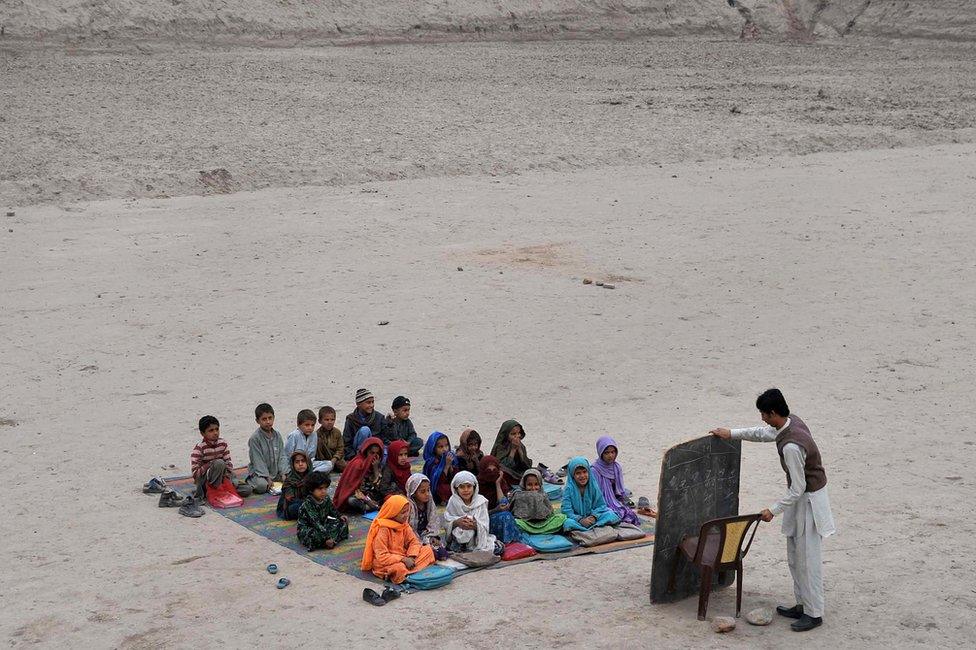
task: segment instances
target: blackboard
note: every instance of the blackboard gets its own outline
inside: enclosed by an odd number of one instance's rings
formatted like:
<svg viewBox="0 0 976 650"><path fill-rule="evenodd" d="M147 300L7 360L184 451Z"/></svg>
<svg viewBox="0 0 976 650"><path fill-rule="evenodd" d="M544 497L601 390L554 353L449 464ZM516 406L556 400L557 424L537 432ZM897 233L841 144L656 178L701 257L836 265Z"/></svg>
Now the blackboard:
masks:
<svg viewBox="0 0 976 650"><path fill-rule="evenodd" d="M666 593L672 565L678 544L685 535L697 536L703 523L708 520L738 515L741 444L739 440L724 440L710 435L673 446L664 456L660 477L650 593L651 603L664 603L676 601L699 592L700 574L697 568L684 560L680 559L674 592ZM734 571L715 576L715 586L727 586L734 580Z"/></svg>

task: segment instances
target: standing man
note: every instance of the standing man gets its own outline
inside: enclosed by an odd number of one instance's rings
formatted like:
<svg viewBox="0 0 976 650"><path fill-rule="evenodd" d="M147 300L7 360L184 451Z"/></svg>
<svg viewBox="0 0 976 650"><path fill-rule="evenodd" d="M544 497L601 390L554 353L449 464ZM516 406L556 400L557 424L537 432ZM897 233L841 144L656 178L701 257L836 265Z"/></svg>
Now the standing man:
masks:
<svg viewBox="0 0 976 650"><path fill-rule="evenodd" d="M822 539L833 534L835 529L826 488L827 480L820 453L807 426L795 414L791 415L785 399L780 390L773 388L762 393L755 402L765 426L735 429L720 428L712 429L711 434L723 439L734 439L758 442L775 442L782 466L786 474L788 492L769 508L762 510L763 521L770 522L775 515L783 514L782 531L787 537L788 564L793 578L796 605L792 607L777 606L777 612L786 617L797 619L790 627L795 631L807 631L819 626L823 623L824 593L822 574Z"/></svg>

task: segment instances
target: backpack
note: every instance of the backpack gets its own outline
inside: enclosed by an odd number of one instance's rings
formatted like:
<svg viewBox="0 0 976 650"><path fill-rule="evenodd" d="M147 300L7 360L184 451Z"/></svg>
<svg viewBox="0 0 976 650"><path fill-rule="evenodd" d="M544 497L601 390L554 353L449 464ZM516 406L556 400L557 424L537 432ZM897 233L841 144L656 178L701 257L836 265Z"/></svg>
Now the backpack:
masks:
<svg viewBox="0 0 976 650"><path fill-rule="evenodd" d="M544 534L523 534L524 542L532 548L541 553L554 553L563 552L571 550L574 546L572 542L562 535Z"/></svg>
<svg viewBox="0 0 976 650"><path fill-rule="evenodd" d="M225 478L223 482L218 486L214 486L208 483L206 485L206 498L208 503L214 508L233 508L243 506L243 499L237 492L233 484L229 479Z"/></svg>
<svg viewBox="0 0 976 650"><path fill-rule="evenodd" d="M436 565L432 565L414 573L407 575L406 582L412 587L423 590L427 590L434 589L449 584L453 579L456 570L450 568Z"/></svg>

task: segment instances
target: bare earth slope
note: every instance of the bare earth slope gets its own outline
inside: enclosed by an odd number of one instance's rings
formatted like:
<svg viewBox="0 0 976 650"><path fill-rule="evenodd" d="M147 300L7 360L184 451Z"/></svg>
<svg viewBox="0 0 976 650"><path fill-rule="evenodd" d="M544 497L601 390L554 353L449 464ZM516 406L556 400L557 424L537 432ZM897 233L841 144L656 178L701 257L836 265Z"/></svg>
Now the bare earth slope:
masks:
<svg viewBox="0 0 976 650"><path fill-rule="evenodd" d="M642 40L335 47L260 48L98 51L23 47L0 52L0 142L0 207L52 201L201 194L278 186L329 185L414 177L523 173L535 169L568 170L598 166L905 146L972 141L976 124L976 43L839 39L812 46L685 37Z"/></svg>
<svg viewBox="0 0 976 650"><path fill-rule="evenodd" d="M743 21L739 11L722 0L507 0L491 3L480 0L376 0L368 2L348 2L341 0L281 0L274 2L218 0L5 0L0 6L0 23L8 37L52 39L129 38L270 44L357 38L406 39L437 37L542 37L605 34L681 34L710 32L737 33ZM969 0L741 0L766 36L833 36L857 34L973 39L976 11Z"/></svg>

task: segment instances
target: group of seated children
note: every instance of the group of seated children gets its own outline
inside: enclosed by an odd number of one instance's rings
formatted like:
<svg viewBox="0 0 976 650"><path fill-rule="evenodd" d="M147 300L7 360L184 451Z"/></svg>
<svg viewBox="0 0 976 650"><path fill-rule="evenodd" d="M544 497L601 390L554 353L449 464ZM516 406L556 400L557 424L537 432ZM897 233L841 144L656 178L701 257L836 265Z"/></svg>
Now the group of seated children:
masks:
<svg viewBox="0 0 976 650"><path fill-rule="evenodd" d="M243 481L234 479L228 446L219 435L219 422L210 415L199 420L203 439L194 449L190 460L199 491L230 478L241 495L265 493L281 481L277 515L282 519L297 520L297 538L308 550L331 549L349 536L346 514L377 513L370 528L362 561L362 569L399 584L409 574L455 552L486 551L500 556L506 544L522 541L524 534L566 533L581 542L589 532L606 527L638 527L640 522L624 484L616 442L606 435L597 441L597 457L592 464L584 457L572 458L566 466L568 481L559 513L554 510L543 484L563 482L543 465L533 465L524 444L525 430L516 420L507 420L500 428L489 456L481 451L481 436L471 428L462 432L459 446L453 450L448 436L435 430L424 443L418 438L410 418L410 401L397 396L390 416L377 415L372 394L361 388L356 394L357 408L347 416L343 433L334 426L337 411L329 406L320 408L317 420L312 410L299 411L296 428L285 440L274 428L274 410L266 403L254 410L258 428L249 440L249 472ZM411 473L410 457L423 449L423 472ZM332 471L341 473L332 499L327 495ZM442 516L435 506L446 506Z"/></svg>

